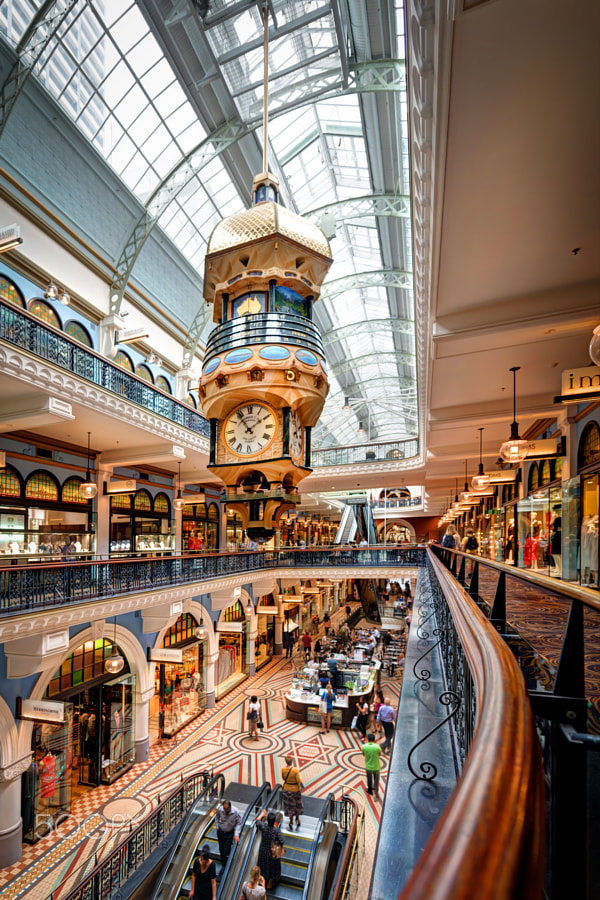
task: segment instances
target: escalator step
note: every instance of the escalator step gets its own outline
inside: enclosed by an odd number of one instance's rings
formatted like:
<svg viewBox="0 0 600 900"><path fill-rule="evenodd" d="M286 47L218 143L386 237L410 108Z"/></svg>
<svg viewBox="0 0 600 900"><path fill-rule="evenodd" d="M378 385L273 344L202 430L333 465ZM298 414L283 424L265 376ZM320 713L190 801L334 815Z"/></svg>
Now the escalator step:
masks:
<svg viewBox="0 0 600 900"><path fill-rule="evenodd" d="M304 885L298 887L287 883L281 882L273 889L266 892L267 900L301 900L304 890Z"/></svg>

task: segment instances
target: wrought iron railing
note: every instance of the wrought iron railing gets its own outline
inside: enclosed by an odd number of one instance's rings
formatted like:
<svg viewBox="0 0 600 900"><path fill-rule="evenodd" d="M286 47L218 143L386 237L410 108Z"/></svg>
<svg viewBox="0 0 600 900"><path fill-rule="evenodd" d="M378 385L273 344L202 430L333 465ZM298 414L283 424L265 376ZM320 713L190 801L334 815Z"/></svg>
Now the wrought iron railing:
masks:
<svg viewBox="0 0 600 900"><path fill-rule="evenodd" d="M317 449L313 448L311 458L313 468L364 463L396 463L401 460L415 457L419 451L419 443L417 439L376 443L365 443L347 446Z"/></svg>
<svg viewBox="0 0 600 900"><path fill-rule="evenodd" d="M209 437L209 424L206 419L190 407L110 361L27 312L10 304L0 301L0 339L29 352L81 378L86 380L202 436Z"/></svg>
<svg viewBox="0 0 600 900"><path fill-rule="evenodd" d="M272 312L240 317L229 320L213 329L208 338L205 356L206 361L223 352L238 348L260 344L279 344L303 347L316 353L324 359L325 354L320 332L311 320L294 314Z"/></svg>
<svg viewBox="0 0 600 900"><path fill-rule="evenodd" d="M424 563L425 550L418 548L378 548L365 549L333 548L301 550L263 551L154 558L133 558L101 561L86 561L0 567L0 614L18 613L23 611L149 591L158 588L206 581L222 576L272 569L327 567L339 566L356 569L373 566L418 566Z"/></svg>
<svg viewBox="0 0 600 900"><path fill-rule="evenodd" d="M222 797L225 787L225 778L221 773L214 777L207 771L197 772L181 781L180 786L158 803L155 809L136 826L128 825L125 838L113 849L107 852L107 844L103 845L78 868L74 870L47 896L46 900L92 900L116 896L119 888L127 881L181 821L195 802L202 796L216 801Z"/></svg>
<svg viewBox="0 0 600 900"><path fill-rule="evenodd" d="M409 507L414 507L421 506L423 501L421 496L417 497L407 498L401 498L385 501L379 500L374 503L372 507L373 513L386 510L391 510Z"/></svg>

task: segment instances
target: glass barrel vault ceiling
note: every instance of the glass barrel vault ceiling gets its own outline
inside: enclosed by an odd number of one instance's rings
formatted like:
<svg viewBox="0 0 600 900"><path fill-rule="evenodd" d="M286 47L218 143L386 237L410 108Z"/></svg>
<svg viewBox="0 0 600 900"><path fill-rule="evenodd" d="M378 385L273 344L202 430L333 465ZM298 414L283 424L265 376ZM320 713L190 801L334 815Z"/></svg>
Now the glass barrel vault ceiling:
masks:
<svg viewBox="0 0 600 900"><path fill-rule="evenodd" d="M351 22L344 22L341 7L319 0L273 0L270 24L269 107L270 166L281 177L282 193L302 216L333 205L337 231L331 242L334 261L314 313L326 344L331 391L313 438L315 446L358 443L358 422L372 440L396 440L417 434L416 366L410 217L374 216L370 207L348 208L348 201L378 193L406 196L410 194L406 90L378 94L343 90L356 63ZM142 4L126 0L56 0L48 19L48 4L42 0L6 0L0 6L0 30L15 48L25 38L24 56L39 79L143 204L179 162L207 138L209 133L142 13ZM246 0L212 0L207 18L200 20L191 0L168 0L159 4L163 15L194 16L194 26L201 29L221 81L241 122L256 129L262 114L262 16L260 4ZM230 176L226 149L175 193L157 223L198 272L202 272L207 239L218 221L248 205ZM386 8L392 27L392 57L405 59L403 0L389 1ZM374 184L374 154L393 180L391 191L385 177ZM365 121L385 114L385 129L366 128ZM39 29L30 28L40 12L47 17ZM204 342L213 325L207 319L199 341ZM351 397L351 411L342 410L345 396ZM407 275L389 279L390 270ZM46 45L39 55L40 38Z"/></svg>

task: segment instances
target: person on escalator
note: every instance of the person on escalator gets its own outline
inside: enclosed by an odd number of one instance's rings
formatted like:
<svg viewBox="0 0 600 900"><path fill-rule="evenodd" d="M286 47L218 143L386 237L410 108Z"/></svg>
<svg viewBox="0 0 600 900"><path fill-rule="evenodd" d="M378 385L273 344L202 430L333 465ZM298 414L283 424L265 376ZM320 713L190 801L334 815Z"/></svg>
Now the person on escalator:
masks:
<svg viewBox="0 0 600 900"><path fill-rule="evenodd" d="M219 809L218 807L215 817L215 822L221 862L222 867L221 874L225 868L230 854L233 842L238 843L240 836L242 821L240 813L236 808L232 806L229 800L225 799Z"/></svg>
<svg viewBox="0 0 600 900"><path fill-rule="evenodd" d="M242 888L242 892L240 900L262 900L265 896L265 880L261 873L260 866L253 866L250 872L249 881L245 882Z"/></svg>
<svg viewBox="0 0 600 900"><path fill-rule="evenodd" d="M211 860L208 844L203 846L199 856L195 861L193 865L191 889L189 893L190 900L216 900L216 891L217 887L215 862Z"/></svg>
<svg viewBox="0 0 600 900"><path fill-rule="evenodd" d="M281 878L281 855L273 855L272 849L274 844L277 848L283 844L276 821L276 813L264 810L256 821L257 828L262 832L261 842L259 850L258 863L265 880L267 890L273 889L279 882Z"/></svg>

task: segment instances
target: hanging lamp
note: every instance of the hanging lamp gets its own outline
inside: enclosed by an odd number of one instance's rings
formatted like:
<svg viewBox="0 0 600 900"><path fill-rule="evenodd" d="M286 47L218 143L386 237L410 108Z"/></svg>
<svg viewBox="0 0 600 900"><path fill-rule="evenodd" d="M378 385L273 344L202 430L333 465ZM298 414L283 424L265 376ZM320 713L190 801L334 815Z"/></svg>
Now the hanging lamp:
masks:
<svg viewBox="0 0 600 900"><path fill-rule="evenodd" d="M87 500L93 499L97 495L98 489L96 484L91 480L90 465L90 432L88 433L87 460L86 481L80 485L80 494Z"/></svg>
<svg viewBox="0 0 600 900"><path fill-rule="evenodd" d="M460 502L469 506L475 505L479 502L478 498L469 489L467 471L468 460L465 460L465 474L464 491L460 495Z"/></svg>
<svg viewBox="0 0 600 900"><path fill-rule="evenodd" d="M116 615L114 618L114 636L112 653L110 657L105 660L104 667L106 674L116 675L124 668L125 662L123 657L119 652L116 641Z"/></svg>
<svg viewBox="0 0 600 900"><path fill-rule="evenodd" d="M589 347L589 353L591 360L595 365L600 366L600 324L594 328Z"/></svg>
<svg viewBox="0 0 600 900"><path fill-rule="evenodd" d="M181 482L180 477L181 467L181 463L179 460L178 464L179 468L178 477L178 491L177 496L173 502L173 505L176 510L179 511L183 509L185 505L185 501L182 497L181 492Z"/></svg>
<svg viewBox="0 0 600 900"><path fill-rule="evenodd" d="M529 445L527 440L521 439L518 430L518 424L516 420L516 373L521 367L513 367L509 370L513 372L513 421L511 424L511 432L509 440L502 444L500 451L500 455L505 461L514 463L522 461L527 455Z"/></svg>
<svg viewBox="0 0 600 900"><path fill-rule="evenodd" d="M471 485L473 491L481 491L486 489L490 483L490 479L489 475L485 474L482 459L482 433L484 429L483 427L478 429L480 433L480 459L478 469L478 474L472 478Z"/></svg>
<svg viewBox="0 0 600 900"><path fill-rule="evenodd" d="M201 609L200 624L195 631L196 638L200 641L204 641L208 639L208 630L203 621L203 616L204 610L202 600L200 600Z"/></svg>

